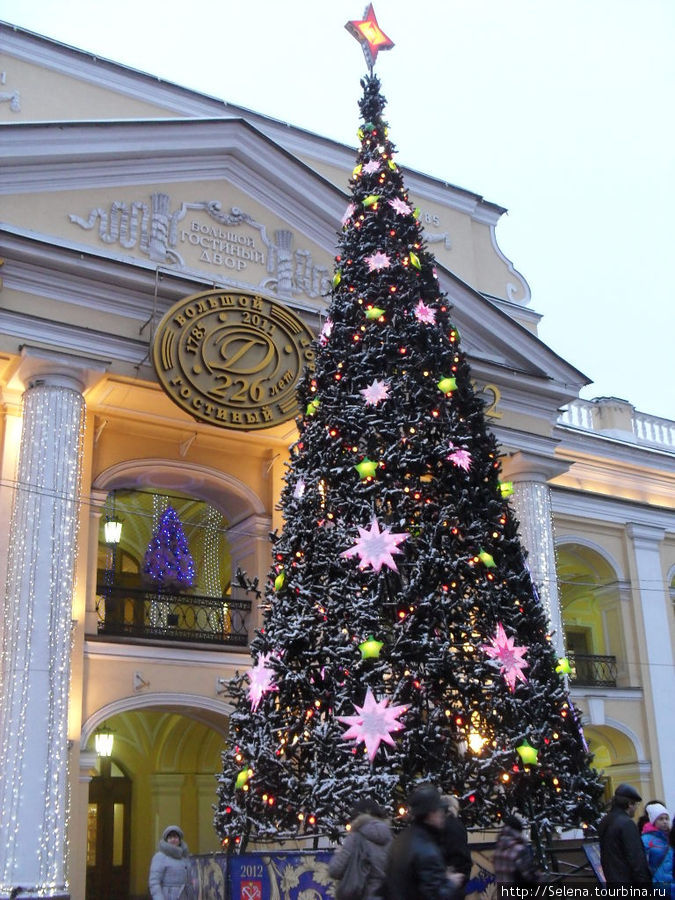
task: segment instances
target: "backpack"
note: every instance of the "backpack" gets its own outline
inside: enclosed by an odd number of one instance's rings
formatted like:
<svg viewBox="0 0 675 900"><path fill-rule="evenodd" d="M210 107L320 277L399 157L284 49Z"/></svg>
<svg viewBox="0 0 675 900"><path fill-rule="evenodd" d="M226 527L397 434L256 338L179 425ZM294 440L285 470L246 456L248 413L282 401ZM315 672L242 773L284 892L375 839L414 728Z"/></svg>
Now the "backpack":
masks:
<svg viewBox="0 0 675 900"><path fill-rule="evenodd" d="M370 865L365 840L361 835L355 832L355 840L344 871L337 885L335 893L336 900L362 900L365 896L366 885L370 870Z"/></svg>

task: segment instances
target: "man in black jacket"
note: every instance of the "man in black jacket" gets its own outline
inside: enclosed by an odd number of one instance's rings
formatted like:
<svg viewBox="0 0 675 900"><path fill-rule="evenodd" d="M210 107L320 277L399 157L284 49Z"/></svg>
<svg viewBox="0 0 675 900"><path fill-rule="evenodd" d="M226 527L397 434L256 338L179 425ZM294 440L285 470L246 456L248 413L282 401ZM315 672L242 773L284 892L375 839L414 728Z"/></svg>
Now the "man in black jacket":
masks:
<svg viewBox="0 0 675 900"><path fill-rule="evenodd" d="M412 823L394 839L390 848L385 877L385 897L389 900L455 900L458 894L457 885L463 880L461 875L448 876L440 844L445 820L445 808L439 791L432 784L424 784L415 788L407 800Z"/></svg>
<svg viewBox="0 0 675 900"><path fill-rule="evenodd" d="M642 843L636 825L632 820L641 798L637 791L629 784L623 783L616 788L609 813L603 818L598 828L600 840L601 862L607 886L651 886L652 880Z"/></svg>

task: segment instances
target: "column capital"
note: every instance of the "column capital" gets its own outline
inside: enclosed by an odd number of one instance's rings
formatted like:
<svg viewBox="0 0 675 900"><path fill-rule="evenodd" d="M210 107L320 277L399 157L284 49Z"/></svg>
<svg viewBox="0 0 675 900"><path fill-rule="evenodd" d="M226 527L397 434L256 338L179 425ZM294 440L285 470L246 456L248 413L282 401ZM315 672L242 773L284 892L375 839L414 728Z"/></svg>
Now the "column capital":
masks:
<svg viewBox="0 0 675 900"><path fill-rule="evenodd" d="M99 516L101 515L109 492L98 489L91 489L89 493L91 504L91 511L93 515Z"/></svg>
<svg viewBox="0 0 675 900"><path fill-rule="evenodd" d="M254 513L228 527L227 532L228 540L233 541L241 538L254 539L267 538L272 525L271 518L268 516Z"/></svg>
<svg viewBox="0 0 675 900"><path fill-rule="evenodd" d="M518 451L510 455L501 458L502 474L509 480L516 482L533 482L546 483L552 479L566 472L572 464L566 461L536 453L524 451Z"/></svg>
<svg viewBox="0 0 675 900"><path fill-rule="evenodd" d="M91 781L93 771L95 771L97 762L97 753L93 750L80 750L79 755L79 782L86 783Z"/></svg>
<svg viewBox="0 0 675 900"><path fill-rule="evenodd" d="M95 357L86 357L64 351L24 344L20 349L20 359L8 386L15 389L36 387L38 382L43 382L49 386L70 388L81 393L99 380L110 365L110 361Z"/></svg>
<svg viewBox="0 0 675 900"><path fill-rule="evenodd" d="M626 532L632 540L635 545L640 545L644 547L660 544L665 539L665 529L661 527L652 525L629 522L626 526Z"/></svg>

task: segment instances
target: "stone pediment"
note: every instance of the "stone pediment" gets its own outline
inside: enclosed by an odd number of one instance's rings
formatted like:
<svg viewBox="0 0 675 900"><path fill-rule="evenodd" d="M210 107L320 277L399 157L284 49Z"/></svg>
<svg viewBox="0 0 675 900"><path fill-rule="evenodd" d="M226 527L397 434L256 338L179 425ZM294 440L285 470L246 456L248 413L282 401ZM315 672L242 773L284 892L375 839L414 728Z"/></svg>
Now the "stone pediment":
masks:
<svg viewBox="0 0 675 900"><path fill-rule="evenodd" d="M348 195L243 119L190 119L0 126L2 219L9 232L74 250L83 249L109 263L135 264L142 269L188 277L206 287L223 286L254 288L272 294L309 316L318 325L332 276L336 237ZM439 264L439 277L452 302L465 345L473 361L489 378L491 369L505 377L523 376L550 387L557 383L566 397L575 396L585 378L495 305ZM10 260L5 267L6 284L13 283ZM96 305L97 290L82 293ZM114 297L107 303L106 312L114 311Z"/></svg>

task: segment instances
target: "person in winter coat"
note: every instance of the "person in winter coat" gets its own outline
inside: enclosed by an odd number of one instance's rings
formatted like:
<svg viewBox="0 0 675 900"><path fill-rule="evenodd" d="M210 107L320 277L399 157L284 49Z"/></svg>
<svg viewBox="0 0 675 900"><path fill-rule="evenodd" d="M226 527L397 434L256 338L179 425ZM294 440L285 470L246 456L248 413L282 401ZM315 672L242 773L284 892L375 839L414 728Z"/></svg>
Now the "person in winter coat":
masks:
<svg viewBox="0 0 675 900"><path fill-rule="evenodd" d="M387 855L392 839L392 832L384 809L372 799L364 799L357 802L354 807L349 831L342 845L334 854L329 864L329 875L337 881L342 879L351 857L358 845L363 848L366 861L362 896L366 900L380 897L380 891L384 878Z"/></svg>
<svg viewBox="0 0 675 900"><path fill-rule="evenodd" d="M187 900L188 896L189 872L189 850L184 840L182 831L177 825L169 825L164 831L158 846L158 850L152 858L149 875L149 889L152 900Z"/></svg>
<svg viewBox="0 0 675 900"><path fill-rule="evenodd" d="M670 816L664 805L657 802L648 805L647 809L649 820L642 829L642 841L645 851L649 868L651 872L654 886L665 890L667 899L675 900L675 885L673 881L673 849L670 845L669 838L670 826Z"/></svg>
<svg viewBox="0 0 675 900"><path fill-rule="evenodd" d="M515 815L505 816L495 848L493 857L496 884L511 884L523 886L534 886L540 883L542 877L536 866L531 846L523 834L524 828L523 822Z"/></svg>
<svg viewBox="0 0 675 900"><path fill-rule="evenodd" d="M458 797L445 794L442 798L446 811L446 817L443 829L442 840L442 847L446 865L463 876L463 880L458 893L459 898L464 897L464 889L469 880L472 866L472 860L468 842L467 830L459 816L460 807Z"/></svg>
<svg viewBox="0 0 675 900"><path fill-rule="evenodd" d="M384 886L384 896L389 900L458 900L458 886L463 878L460 874L448 875L441 847L442 832L445 821L445 808L439 791L432 784L422 784L413 790L407 801L412 823L392 841L388 858Z"/></svg>
<svg viewBox="0 0 675 900"><path fill-rule="evenodd" d="M635 824L632 820L641 797L631 785L622 782L615 790L610 810L598 826L601 862L607 886L651 886L652 879L640 837Z"/></svg>

